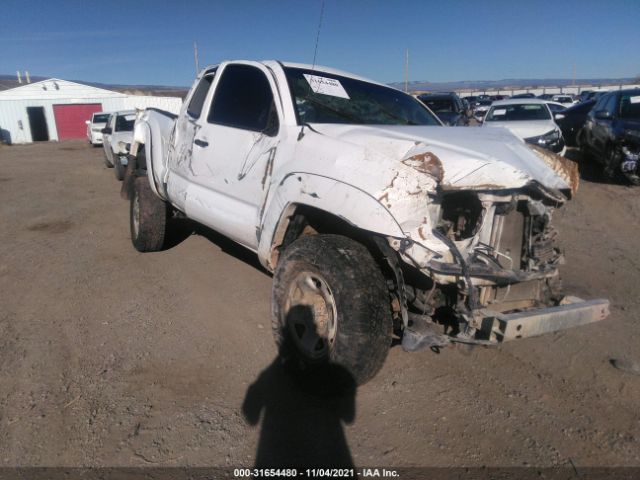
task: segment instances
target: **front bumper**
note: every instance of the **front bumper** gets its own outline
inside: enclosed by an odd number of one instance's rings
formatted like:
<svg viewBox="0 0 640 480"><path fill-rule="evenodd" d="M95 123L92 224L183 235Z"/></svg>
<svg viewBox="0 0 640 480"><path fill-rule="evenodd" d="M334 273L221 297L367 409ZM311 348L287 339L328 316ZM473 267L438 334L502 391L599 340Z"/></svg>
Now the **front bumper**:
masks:
<svg viewBox="0 0 640 480"><path fill-rule="evenodd" d="M567 297L557 306L514 313L504 314L483 311L484 317L481 331L491 334L491 338L499 342L541 335L603 320L609 315L609 301L605 299L585 300L575 297Z"/></svg>
<svg viewBox="0 0 640 480"><path fill-rule="evenodd" d="M450 337L438 332L436 325L430 322L426 317L414 316L411 326L405 328L402 341L403 349L410 352L419 351L435 347L443 347L450 343L458 343L486 345L494 345L511 340L537 336L603 320L609 315L609 301L605 299L598 299L586 301L576 297L566 297L560 305L552 307L528 310L521 312L504 314L484 309L476 311L477 316L481 318L481 326L473 337Z"/></svg>

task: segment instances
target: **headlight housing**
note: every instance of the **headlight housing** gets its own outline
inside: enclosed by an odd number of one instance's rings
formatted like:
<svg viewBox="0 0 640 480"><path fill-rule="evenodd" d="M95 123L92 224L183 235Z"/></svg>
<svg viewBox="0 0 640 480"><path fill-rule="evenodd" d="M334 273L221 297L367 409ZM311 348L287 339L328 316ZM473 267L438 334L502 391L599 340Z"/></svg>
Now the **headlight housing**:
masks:
<svg viewBox="0 0 640 480"><path fill-rule="evenodd" d="M541 136L537 139L537 143L544 146L555 143L559 141L561 137L561 133L559 129L555 129Z"/></svg>

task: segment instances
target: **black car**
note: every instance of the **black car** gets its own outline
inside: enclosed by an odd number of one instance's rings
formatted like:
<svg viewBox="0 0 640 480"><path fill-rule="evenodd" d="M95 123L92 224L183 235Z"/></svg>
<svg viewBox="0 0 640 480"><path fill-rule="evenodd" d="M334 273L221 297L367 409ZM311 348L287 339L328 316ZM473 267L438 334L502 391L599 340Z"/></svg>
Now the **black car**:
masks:
<svg viewBox="0 0 640 480"><path fill-rule="evenodd" d="M478 97L476 96L467 96L462 98L464 99L462 100L467 100L470 106L474 106L478 99Z"/></svg>
<svg viewBox="0 0 640 480"><path fill-rule="evenodd" d="M582 128L586 121L587 115L597 101L593 100L589 100L577 104L558 113L562 114L562 118L555 117L557 123L561 130L567 146L577 146L577 141L576 137L578 133Z"/></svg>
<svg viewBox="0 0 640 480"><path fill-rule="evenodd" d="M588 114L585 124L579 135L579 145L585 157L593 156L594 159L603 165L603 171L606 179L611 180L621 175L633 184L640 185L640 89L629 89L606 93L600 98Z"/></svg>
<svg viewBox="0 0 640 480"><path fill-rule="evenodd" d="M466 126L469 124L470 110L465 108L461 100L456 93L436 93L419 95L417 98L436 114L441 121L446 125L455 126Z"/></svg>
<svg viewBox="0 0 640 480"><path fill-rule="evenodd" d="M535 95L532 93L520 93L522 94L517 94L510 97L513 99L534 98L535 98Z"/></svg>
<svg viewBox="0 0 640 480"><path fill-rule="evenodd" d="M584 102L590 99L589 97L592 92L592 90L582 90L578 96L578 100L581 102Z"/></svg>
<svg viewBox="0 0 640 480"><path fill-rule="evenodd" d="M551 100L554 95L554 94L545 93L537 96L538 99L545 100Z"/></svg>

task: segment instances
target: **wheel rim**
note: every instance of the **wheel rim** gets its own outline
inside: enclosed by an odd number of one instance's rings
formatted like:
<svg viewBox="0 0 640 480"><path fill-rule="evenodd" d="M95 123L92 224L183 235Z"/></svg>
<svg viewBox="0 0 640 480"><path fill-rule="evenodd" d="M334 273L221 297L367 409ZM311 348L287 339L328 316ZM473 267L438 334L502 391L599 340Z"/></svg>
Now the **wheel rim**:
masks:
<svg viewBox="0 0 640 480"><path fill-rule="evenodd" d="M286 305L287 316L286 323L291 338L296 347L309 359L318 360L325 358L331 350L335 342L337 330L337 311L333 294L328 284L321 275L309 272L301 272L294 279L289 288Z"/></svg>
<svg viewBox="0 0 640 480"><path fill-rule="evenodd" d="M139 197L136 193L133 198L132 209L132 221L134 237L137 238L139 230L139 226L140 220L139 216L140 214L139 201Z"/></svg>

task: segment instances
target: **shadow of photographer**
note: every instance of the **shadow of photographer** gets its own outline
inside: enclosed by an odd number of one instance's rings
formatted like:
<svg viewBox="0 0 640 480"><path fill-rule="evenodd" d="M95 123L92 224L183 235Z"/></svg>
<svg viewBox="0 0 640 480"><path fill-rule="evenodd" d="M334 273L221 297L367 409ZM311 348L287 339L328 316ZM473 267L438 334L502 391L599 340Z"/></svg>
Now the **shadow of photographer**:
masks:
<svg viewBox="0 0 640 480"><path fill-rule="evenodd" d="M255 468L354 468L353 462L342 424L351 424L355 419L355 405L356 383L352 375L342 366L325 362L305 368L297 368L297 360L284 354L287 349L281 346L280 353L248 389L242 407L243 414L250 425L256 426L262 417L260 436L255 461Z"/></svg>

